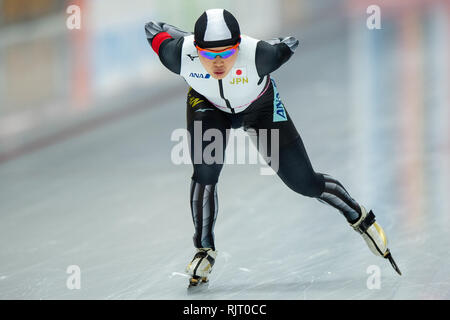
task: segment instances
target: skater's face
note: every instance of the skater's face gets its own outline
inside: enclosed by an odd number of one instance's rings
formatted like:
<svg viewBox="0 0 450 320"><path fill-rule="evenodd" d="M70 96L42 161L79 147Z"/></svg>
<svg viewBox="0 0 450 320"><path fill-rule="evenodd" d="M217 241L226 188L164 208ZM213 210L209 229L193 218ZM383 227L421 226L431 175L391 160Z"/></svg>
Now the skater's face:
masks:
<svg viewBox="0 0 450 320"><path fill-rule="evenodd" d="M234 53L229 56L225 58L218 56L211 60L205 57L198 51L198 54L200 61L207 72L214 78L218 80L225 78L232 68L236 61L238 55L239 47L237 47ZM225 46L223 47L219 47L209 48L206 50L216 52L220 52L227 49L231 49L236 46Z"/></svg>

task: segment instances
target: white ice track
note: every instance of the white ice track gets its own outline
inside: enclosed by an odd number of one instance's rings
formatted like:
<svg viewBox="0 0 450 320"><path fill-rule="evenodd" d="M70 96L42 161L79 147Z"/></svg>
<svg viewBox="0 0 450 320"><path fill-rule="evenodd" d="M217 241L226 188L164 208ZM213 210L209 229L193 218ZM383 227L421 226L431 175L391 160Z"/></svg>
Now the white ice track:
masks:
<svg viewBox="0 0 450 320"><path fill-rule="evenodd" d="M402 147L408 137L398 129L398 111L386 112L387 106L378 105L374 111L363 105L356 111L349 83L361 84L365 79L350 79L349 40L330 37L329 41L299 48L298 54L275 74L281 97L301 134L316 171L330 174L340 180L355 199L373 210L387 233L393 255L403 273L402 277L397 275L386 260L373 256L360 236L351 229L338 211L315 200L298 195L286 187L277 176L260 176L258 166L230 165L223 167L219 185L219 213L215 231L218 256L207 292L192 297L186 294L187 278L183 271L194 252L192 241L193 229L189 206L190 165L176 166L170 162L171 131L185 126L185 92L181 93L164 104L153 106L146 111L100 127L95 130L21 157L0 166L0 299L342 299L450 299L449 212L449 158L448 138L429 123L423 126L420 154ZM70 264L81 267L81 290L68 290L66 269ZM367 289L367 268L372 265L380 266L381 289ZM396 90L381 82L385 95L393 96ZM389 100L388 108L397 108L396 104Z"/></svg>

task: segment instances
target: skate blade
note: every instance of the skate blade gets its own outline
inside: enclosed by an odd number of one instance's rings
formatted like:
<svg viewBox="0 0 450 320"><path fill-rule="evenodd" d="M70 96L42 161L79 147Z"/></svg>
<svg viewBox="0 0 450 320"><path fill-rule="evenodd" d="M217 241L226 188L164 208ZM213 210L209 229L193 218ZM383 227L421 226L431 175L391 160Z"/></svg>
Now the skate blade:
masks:
<svg viewBox="0 0 450 320"><path fill-rule="evenodd" d="M396 272L400 275L402 275L402 274L400 270L394 260L390 252L388 252L388 254L384 257L389 260L392 266Z"/></svg>
<svg viewBox="0 0 450 320"><path fill-rule="evenodd" d="M189 284L187 289L188 293L189 294L193 294L201 292L207 289L209 285L209 280L206 278L192 278L189 280Z"/></svg>

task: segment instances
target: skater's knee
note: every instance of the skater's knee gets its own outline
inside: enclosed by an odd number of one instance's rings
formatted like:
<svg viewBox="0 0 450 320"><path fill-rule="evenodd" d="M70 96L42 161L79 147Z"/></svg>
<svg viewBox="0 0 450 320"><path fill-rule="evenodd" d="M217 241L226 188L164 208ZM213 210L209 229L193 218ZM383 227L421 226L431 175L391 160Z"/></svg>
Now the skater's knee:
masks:
<svg viewBox="0 0 450 320"><path fill-rule="evenodd" d="M194 172L194 173L191 178L196 182L203 185L212 185L217 183L218 181L219 175L212 175L201 171L199 172Z"/></svg>
<svg viewBox="0 0 450 320"><path fill-rule="evenodd" d="M312 197L318 197L324 192L325 188L325 182L323 174L315 172L314 174L315 176L315 183L313 192Z"/></svg>
<svg viewBox="0 0 450 320"><path fill-rule="evenodd" d="M317 173L313 173L312 175L301 184L301 189L303 192L302 194L306 196L311 197L313 198L318 197L323 193L324 187L324 181L322 175Z"/></svg>
<svg viewBox="0 0 450 320"><path fill-rule="evenodd" d="M313 173L309 175L296 176L292 176L288 178L282 177L285 184L291 189L297 193L301 194L301 195L314 198L319 196L323 193L324 187L324 183L323 176L317 173Z"/></svg>

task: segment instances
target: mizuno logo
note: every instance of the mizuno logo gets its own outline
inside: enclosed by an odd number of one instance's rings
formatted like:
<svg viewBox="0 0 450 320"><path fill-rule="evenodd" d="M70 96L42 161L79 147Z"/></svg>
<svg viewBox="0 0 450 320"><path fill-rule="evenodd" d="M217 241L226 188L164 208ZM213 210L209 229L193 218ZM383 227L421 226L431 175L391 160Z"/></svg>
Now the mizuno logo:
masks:
<svg viewBox="0 0 450 320"><path fill-rule="evenodd" d="M192 60L190 61L194 61L195 58L198 58L198 56L192 56L191 54L187 54L187 56Z"/></svg>

